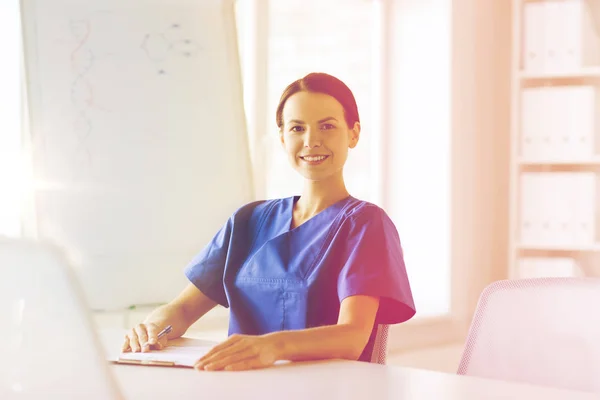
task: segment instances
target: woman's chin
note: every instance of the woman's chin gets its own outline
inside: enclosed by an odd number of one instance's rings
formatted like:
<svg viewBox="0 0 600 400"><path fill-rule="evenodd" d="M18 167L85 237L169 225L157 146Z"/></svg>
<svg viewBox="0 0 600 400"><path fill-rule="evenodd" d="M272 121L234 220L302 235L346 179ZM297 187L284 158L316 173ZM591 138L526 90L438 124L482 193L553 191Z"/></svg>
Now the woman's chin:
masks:
<svg viewBox="0 0 600 400"><path fill-rule="evenodd" d="M333 174L324 171L319 173L320 172L313 172L301 171L300 173L303 177L305 180L315 182L321 182L330 180L333 178Z"/></svg>

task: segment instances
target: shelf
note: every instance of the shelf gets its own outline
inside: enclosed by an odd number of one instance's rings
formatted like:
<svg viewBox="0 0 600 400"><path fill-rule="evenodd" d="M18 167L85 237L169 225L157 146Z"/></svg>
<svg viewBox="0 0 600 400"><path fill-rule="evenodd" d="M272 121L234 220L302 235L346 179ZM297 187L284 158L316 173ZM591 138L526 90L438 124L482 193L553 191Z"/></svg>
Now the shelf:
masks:
<svg viewBox="0 0 600 400"><path fill-rule="evenodd" d="M550 72L534 73L522 71L519 71L518 75L521 80L540 80L563 79L593 78L600 78L600 67L586 67L581 69L573 71L559 72Z"/></svg>
<svg viewBox="0 0 600 400"><path fill-rule="evenodd" d="M596 243L598 244L575 246L546 246L542 245L538 246L532 245L518 245L516 249L523 251L547 251L570 252L600 252L600 243Z"/></svg>
<svg viewBox="0 0 600 400"><path fill-rule="evenodd" d="M579 160L529 160L521 158L517 159L517 164L523 166L543 166L547 165L552 166L554 165L559 166L600 166L600 157L598 156L592 158L584 160L585 159Z"/></svg>

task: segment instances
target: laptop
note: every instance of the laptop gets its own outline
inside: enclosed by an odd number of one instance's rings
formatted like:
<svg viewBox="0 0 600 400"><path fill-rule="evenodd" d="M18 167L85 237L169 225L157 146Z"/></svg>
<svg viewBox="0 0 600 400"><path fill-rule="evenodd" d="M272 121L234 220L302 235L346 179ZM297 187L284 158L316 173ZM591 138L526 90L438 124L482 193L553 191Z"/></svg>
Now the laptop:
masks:
<svg viewBox="0 0 600 400"><path fill-rule="evenodd" d="M60 250L50 245L29 240L0 237L0 361L0 399L102 399L112 400L124 398L110 370L101 341L97 334L82 291L71 268Z"/></svg>

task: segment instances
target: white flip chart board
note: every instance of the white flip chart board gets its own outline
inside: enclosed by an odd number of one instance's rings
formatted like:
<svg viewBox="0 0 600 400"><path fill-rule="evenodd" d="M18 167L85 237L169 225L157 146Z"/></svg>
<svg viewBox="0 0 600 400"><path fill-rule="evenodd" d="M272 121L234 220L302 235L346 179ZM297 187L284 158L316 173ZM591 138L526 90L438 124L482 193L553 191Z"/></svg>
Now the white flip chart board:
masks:
<svg viewBox="0 0 600 400"><path fill-rule="evenodd" d="M64 246L77 266L78 274L93 309L117 309L131 305L167 302L187 284L182 270L193 256L204 247L232 212L253 199L250 159L246 132L233 0L24 0L22 4L22 13L30 137L35 184L34 205L36 235Z"/></svg>

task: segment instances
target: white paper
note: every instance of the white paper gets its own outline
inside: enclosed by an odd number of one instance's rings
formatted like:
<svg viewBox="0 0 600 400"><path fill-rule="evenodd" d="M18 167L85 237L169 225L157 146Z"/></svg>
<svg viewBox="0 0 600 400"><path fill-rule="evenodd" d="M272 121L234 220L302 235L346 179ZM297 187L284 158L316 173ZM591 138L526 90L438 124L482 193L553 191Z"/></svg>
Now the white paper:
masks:
<svg viewBox="0 0 600 400"><path fill-rule="evenodd" d="M170 342L167 348L160 350L152 350L144 353L138 352L123 352L118 355L121 360L172 362L178 366L193 367L197 360L210 351L216 343L208 341L189 339L182 339Z"/></svg>

